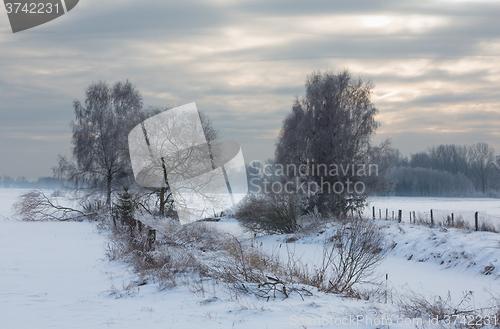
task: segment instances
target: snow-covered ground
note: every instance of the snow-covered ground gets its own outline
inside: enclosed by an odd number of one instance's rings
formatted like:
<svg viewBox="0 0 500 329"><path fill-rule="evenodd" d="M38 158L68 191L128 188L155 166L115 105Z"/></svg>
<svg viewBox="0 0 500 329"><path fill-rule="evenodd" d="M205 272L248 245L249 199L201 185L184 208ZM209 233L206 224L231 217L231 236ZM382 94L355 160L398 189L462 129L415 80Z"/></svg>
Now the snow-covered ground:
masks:
<svg viewBox="0 0 500 329"><path fill-rule="evenodd" d="M22 190L0 189L0 328L223 328L301 328L330 327L343 321L346 328L364 327L375 328L387 327L379 324L369 325L362 321L356 326L352 321L352 315L366 315L376 320L371 303L316 292L303 300L296 294L285 300L278 299L267 302L250 296L236 296L221 285L206 285L203 292L193 292L201 287L179 287L160 291L155 283L142 286L130 285L137 277L127 264L107 260L105 254L108 238L92 224L84 222L22 222L12 219L11 205ZM423 293L445 296L449 290L454 300L459 300L463 291L473 290L476 306L484 305L491 295L500 293L500 234L481 232L468 232L455 229L444 230L382 220L376 222L385 228L391 241L396 243L392 252L378 270L382 282L388 273L388 286L394 295L403 293L409 289ZM325 234L300 237L296 243L288 244L303 261L313 261L318 259ZM286 235L256 238L265 248L284 248ZM416 210L418 199L412 206L410 198L402 199L382 199L383 206L398 209L406 202ZM240 235L241 231L234 219L227 219L213 225ZM376 305L381 311L394 312L393 295L386 304ZM446 200L434 199L436 209L447 209ZM458 209L471 210L474 202L466 199L454 204L471 206ZM482 208L495 215L495 206L491 200L489 206L483 203ZM484 267L491 264L493 268L490 275L483 275ZM414 328L414 326L390 325L396 328ZM330 319L329 323L318 321L322 317ZM431 200L421 204L427 209Z"/></svg>
<svg viewBox="0 0 500 329"><path fill-rule="evenodd" d="M389 218L392 218L394 211L394 216L398 217L398 210L402 210L402 222L409 222L410 212L416 212L417 216L430 218L430 211L432 208L435 220L445 221L447 216L451 216L452 212L456 218L461 218L471 224L474 224L475 212L479 212L479 221L485 220L495 224L499 227L500 221L500 199L484 198L454 198L432 197L369 197L369 203L364 212L366 216L372 216L372 207L375 206L375 214L376 218L386 218L386 209Z"/></svg>
<svg viewBox="0 0 500 329"><path fill-rule="evenodd" d="M221 296L228 295L218 287L208 287L205 293L192 293L188 286L159 291L157 284L128 288L131 282L137 278L127 265L107 260L105 254L107 238L90 223L84 222L23 222L6 219L12 216L11 204L23 190L0 190L0 328L157 328L287 328L290 316L315 307L309 305L316 299L302 301L298 296L284 302L276 301L268 303L243 296L234 302L213 298L215 294Z"/></svg>

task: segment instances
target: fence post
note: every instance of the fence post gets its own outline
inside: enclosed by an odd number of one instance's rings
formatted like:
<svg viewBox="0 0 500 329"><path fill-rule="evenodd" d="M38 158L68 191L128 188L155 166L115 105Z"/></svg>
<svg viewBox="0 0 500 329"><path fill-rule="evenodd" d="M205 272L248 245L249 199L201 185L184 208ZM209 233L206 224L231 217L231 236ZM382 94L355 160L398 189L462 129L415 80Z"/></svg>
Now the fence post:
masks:
<svg viewBox="0 0 500 329"><path fill-rule="evenodd" d="M113 218L113 222L115 227L117 226L116 222L118 218L118 210L115 209L113 212L112 216Z"/></svg>
<svg viewBox="0 0 500 329"><path fill-rule="evenodd" d="M451 216L451 226L454 227L454 213L452 213Z"/></svg>
<svg viewBox="0 0 500 329"><path fill-rule="evenodd" d="M153 249L153 246L156 241L156 229L150 229L148 233L148 244L150 249Z"/></svg>
<svg viewBox="0 0 500 329"><path fill-rule="evenodd" d="M416 214L414 210L413 213L413 224L416 224Z"/></svg>
<svg viewBox="0 0 500 329"><path fill-rule="evenodd" d="M434 224L433 211L431 208L430 212L431 220L431 226L434 226Z"/></svg>
<svg viewBox="0 0 500 329"><path fill-rule="evenodd" d="M396 219L395 218L394 211L392 211L392 220Z"/></svg>
<svg viewBox="0 0 500 329"><path fill-rule="evenodd" d="M128 217L127 220L127 224L129 225L130 231L130 236L133 237L134 235L134 228L136 225L136 220L133 218Z"/></svg>
<svg viewBox="0 0 500 329"><path fill-rule="evenodd" d="M374 206L372 207L373 213L373 220L377 219L376 218L375 211L375 207Z"/></svg>
<svg viewBox="0 0 500 329"><path fill-rule="evenodd" d="M478 216L478 212L475 212L475 231L479 231Z"/></svg>
<svg viewBox="0 0 500 329"><path fill-rule="evenodd" d="M381 209L379 209L379 219L381 219Z"/></svg>
<svg viewBox="0 0 500 329"><path fill-rule="evenodd" d="M402 210L399 210L398 217L398 223L401 223L402 219Z"/></svg>
<svg viewBox="0 0 500 329"><path fill-rule="evenodd" d="M388 210L386 207L386 220L388 220Z"/></svg>
<svg viewBox="0 0 500 329"><path fill-rule="evenodd" d="M411 225L412 215L411 211L409 211L409 212L409 222Z"/></svg>

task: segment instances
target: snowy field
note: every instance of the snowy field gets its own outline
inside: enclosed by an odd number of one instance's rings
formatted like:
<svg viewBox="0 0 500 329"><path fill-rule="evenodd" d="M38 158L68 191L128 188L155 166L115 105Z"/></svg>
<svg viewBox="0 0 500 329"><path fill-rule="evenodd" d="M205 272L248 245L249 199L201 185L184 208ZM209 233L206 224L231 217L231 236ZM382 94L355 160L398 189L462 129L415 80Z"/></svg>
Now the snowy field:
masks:
<svg viewBox="0 0 500 329"><path fill-rule="evenodd" d="M475 211L479 213L478 217L480 222L484 220L492 223L500 228L500 199L484 198L453 198L431 197L372 197L368 199L369 204L364 213L367 216L372 217L372 207L376 207L376 218L380 217L385 218L387 208L388 217L392 219L392 213L397 216L398 210L402 210L402 222L409 222L410 212L416 212L416 215L421 217L430 218L430 211L432 208L435 220L446 221L447 216L451 216L452 212L456 218L460 217L465 221L473 225L475 216Z"/></svg>
<svg viewBox="0 0 500 329"><path fill-rule="evenodd" d="M382 220L376 222L385 229L391 242L397 245L378 270L378 280L386 284L391 292L387 304L377 304L314 292L314 296L302 299L296 294L285 300L278 299L266 301L247 296L235 296L221 285L207 285L202 292L193 292L195 287L179 287L160 291L155 283L138 287L133 284L137 277L127 264L107 261L105 253L108 238L92 224L84 222L21 222L13 219L11 205L22 190L0 189L0 328L254 328L310 328L335 326L335 320L344 321L344 328L381 328L386 326L348 323L349 315L362 315L376 320L374 308L392 315L397 295L412 290L430 296L451 294L454 301L459 301L464 291L474 291L474 303L478 307L487 305L489 297L500 294L500 234L485 232L467 232L456 229L444 230ZM470 211L480 207L491 215L500 215L498 201L488 199L378 198L371 201L372 205L408 211L424 210L429 208ZM285 244L285 235L260 237L255 240L269 250L284 250L286 245L304 262L318 262L324 235L301 236L294 244ZM209 224L245 237L233 218ZM323 317L334 319L330 324L306 323ZM490 275L483 275L482 270L490 264L494 268ZM414 328L413 325L390 325L391 328Z"/></svg>
<svg viewBox="0 0 500 329"><path fill-rule="evenodd" d="M386 208L401 209L407 212L410 211L428 211L431 209L439 209L457 213L462 212L474 212L476 211L485 212L491 215L495 215L500 217L500 199L486 198L455 198L433 197L369 197L369 207L374 206L377 208Z"/></svg>

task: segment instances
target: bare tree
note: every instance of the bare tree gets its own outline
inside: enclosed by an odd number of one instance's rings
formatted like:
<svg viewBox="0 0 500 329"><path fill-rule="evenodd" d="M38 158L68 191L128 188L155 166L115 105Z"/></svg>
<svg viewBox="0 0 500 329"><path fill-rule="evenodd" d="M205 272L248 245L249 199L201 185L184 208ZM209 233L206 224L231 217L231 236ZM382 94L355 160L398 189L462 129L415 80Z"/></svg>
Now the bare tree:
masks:
<svg viewBox="0 0 500 329"><path fill-rule="evenodd" d="M485 143L477 143L470 147L469 152L472 174L476 178L480 188L483 193L486 193L488 189L488 182L492 177L495 172L494 158L494 151L492 147Z"/></svg>
<svg viewBox="0 0 500 329"><path fill-rule="evenodd" d="M141 121L142 98L138 90L128 81L115 83L112 87L104 81L92 84L85 90L85 101L83 105L80 101L74 101L75 120L71 122L73 134L72 145L73 160L60 156L58 167L54 170L56 175L70 179L77 185L84 182L94 188L98 188L105 191L107 206L111 205L111 196L114 185L119 178L131 178L131 171L127 140L127 135L131 128Z"/></svg>
<svg viewBox="0 0 500 329"><path fill-rule="evenodd" d="M437 170L447 171L455 174L459 172L467 175L470 171L469 164L468 147L464 145L447 144L445 145L440 145L436 147L429 148L427 152L423 152L412 155L412 161L411 165L414 167L431 168Z"/></svg>
<svg viewBox="0 0 500 329"><path fill-rule="evenodd" d="M388 171L387 177L395 182L394 192L398 195L411 196L445 196L449 197L464 196L470 195L474 190L472 181L466 176L460 172L453 174L451 172L419 167L414 168L401 166L395 167Z"/></svg>
<svg viewBox="0 0 500 329"><path fill-rule="evenodd" d="M160 188L150 189L154 194L155 192L158 196L158 201L159 213L160 217L165 217L169 212L171 216L175 214L174 207L171 188L170 190L168 179L164 176L165 182L165 186ZM203 130L204 134L209 145L218 138L219 134L218 130L214 128L212 122L207 114L203 112L199 111L199 115ZM152 117L165 111L168 111L175 106L171 105L170 106L160 107L150 107L145 110L142 116L143 120Z"/></svg>
<svg viewBox="0 0 500 329"><path fill-rule="evenodd" d="M431 147L426 151L413 154L408 164L410 168L401 163L395 163L399 168L393 168L391 175L393 179L399 176L396 181L397 187L396 193L400 195L466 195L475 191L486 193L492 189L498 190L500 179L500 168L498 160L494 157L494 149L486 143L477 143L470 146L449 144Z"/></svg>
<svg viewBox="0 0 500 329"><path fill-rule="evenodd" d="M53 169L56 175L68 179L77 187L89 187L92 193L97 190L104 192L107 206L111 205L113 191L135 185L130 156L128 135L132 129L146 120L171 108L170 106L164 107L149 107L144 109L140 92L128 81L115 83L111 86L104 81L91 84L85 91L85 100L83 104L79 101L74 102L75 119L71 123L73 134L73 141L72 158L60 157L58 167ZM143 202L138 202L149 212L148 199L156 195L160 215L164 216L168 209L172 210L171 215L175 215L169 183L165 179L165 185L158 189L141 189L137 186L129 190L136 194L140 194ZM207 115L199 113L203 131L209 143L217 138L217 132L213 127Z"/></svg>
<svg viewBox="0 0 500 329"><path fill-rule="evenodd" d="M160 111L133 128L128 137L131 152L135 178L138 184L155 189L159 192L160 217L165 215L165 206L168 201L170 207L174 206L170 202L175 199L175 207L180 220L185 219L188 213L196 212L197 207L209 200L216 200L216 196L209 197L208 194L220 188L228 190L225 180L216 179L224 176L216 174L221 170L221 160L228 160L221 156L226 154L222 148L224 143L213 141L217 136L217 132L212 126L207 116L199 113L193 104L189 104L182 107ZM213 202L208 203L213 206Z"/></svg>

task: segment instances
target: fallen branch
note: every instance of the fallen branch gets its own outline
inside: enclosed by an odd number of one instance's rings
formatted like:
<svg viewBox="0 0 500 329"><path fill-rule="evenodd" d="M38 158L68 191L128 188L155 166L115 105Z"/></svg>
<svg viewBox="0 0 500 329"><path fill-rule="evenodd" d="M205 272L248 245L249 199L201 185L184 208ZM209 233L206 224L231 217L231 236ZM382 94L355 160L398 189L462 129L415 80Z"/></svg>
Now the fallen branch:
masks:
<svg viewBox="0 0 500 329"><path fill-rule="evenodd" d="M39 190L34 190L20 196L18 200L14 205L15 210L22 220L29 221L63 221L78 220L96 214L94 213L87 213L80 210L64 206L54 202L43 192Z"/></svg>

